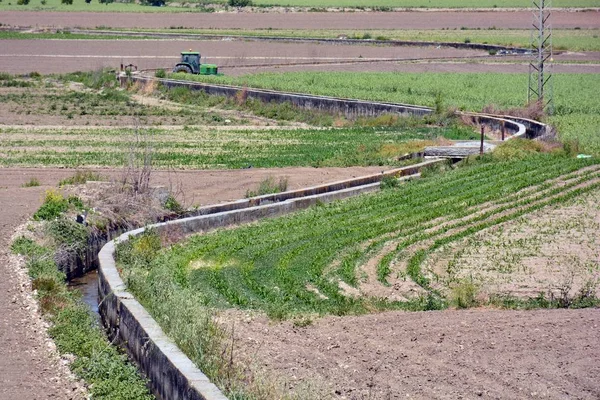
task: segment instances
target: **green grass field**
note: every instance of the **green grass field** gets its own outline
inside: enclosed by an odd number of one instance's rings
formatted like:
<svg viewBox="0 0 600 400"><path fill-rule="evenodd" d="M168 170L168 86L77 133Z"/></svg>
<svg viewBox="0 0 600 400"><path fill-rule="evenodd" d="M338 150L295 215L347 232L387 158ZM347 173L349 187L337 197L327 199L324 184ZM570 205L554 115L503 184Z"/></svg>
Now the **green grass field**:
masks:
<svg viewBox="0 0 600 400"><path fill-rule="evenodd" d="M526 0L434 0L304 0L255 0L253 4L259 7L282 6L288 6L312 8L320 10L330 7L365 8L375 8L383 10L394 8L499 8L507 7L523 8L530 7L530 2ZM0 4L0 11L16 10L51 11L64 11L121 12L175 12L214 11L213 5L222 8L227 2L223 0L197 0L188 2L196 7L182 7L168 6L160 7L144 6L133 2L129 3L116 2L108 4L102 4L97 0L93 0L88 4L83 0L74 0L72 5L62 4L60 0L45 0L44 4L39 0L30 0L29 5L18 5L16 0L3 0ZM600 6L600 0L554 0L553 7L576 7L580 8Z"/></svg>
<svg viewBox="0 0 600 400"><path fill-rule="evenodd" d="M214 77L173 75L178 78L289 91L302 93L306 92L315 94L422 105L434 106L439 93L445 106L463 110L480 111L486 106L494 105L504 109L509 108L521 107L526 103L527 91L527 76L522 74L428 73L365 73L357 74L349 72L294 72L282 74L266 73L234 77L228 76ZM547 120L558 127L561 139L566 140L577 140L583 150L600 154L600 127L598 115L600 114L600 98L596 93L600 83L600 74L554 74L554 87L555 114Z"/></svg>

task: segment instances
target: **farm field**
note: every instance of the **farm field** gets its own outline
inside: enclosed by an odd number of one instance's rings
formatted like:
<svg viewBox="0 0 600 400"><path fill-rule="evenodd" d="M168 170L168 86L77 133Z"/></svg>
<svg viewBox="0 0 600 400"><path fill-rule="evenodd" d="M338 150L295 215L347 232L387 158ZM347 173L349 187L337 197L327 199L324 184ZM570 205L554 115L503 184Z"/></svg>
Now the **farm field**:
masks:
<svg viewBox="0 0 600 400"><path fill-rule="evenodd" d="M281 130L271 129L239 130L211 129L195 126L182 129L144 129L147 142L154 149L153 161L156 168L197 169L270 168L294 166L332 167L365 166L375 165L384 166L402 165L392 156L407 153L438 143L444 143L445 135L454 139L474 139L478 136L472 131L458 129L432 128L367 128L289 129ZM28 128L0 128L0 139L3 145L0 155L0 166L114 167L124 164L136 131L132 128L75 129L55 128L29 129Z"/></svg>
<svg viewBox="0 0 600 400"><path fill-rule="evenodd" d="M294 215L193 237L183 243L162 251L148 264L127 257L127 250L122 250L124 272L129 288L178 343L206 371L215 371L209 355L202 356L195 350L205 338L187 334L199 328L191 315L202 315L204 307L229 308L246 311L226 311L218 319L226 326L235 323L242 349L269 355L262 366L294 383L293 388L314 384L326 395L368 391L369 364L356 363L350 376L343 368L321 369L327 363L353 363L390 339L381 338L366 342L364 351L355 347L352 356L332 352L326 357L322 352L326 346L339 346L341 337L363 328L374 316L351 317L353 328L344 323L344 319L318 318L323 315L347 316L389 310L428 310L452 307L464 308L483 304L512 308L562 307L562 300L574 307L593 305L598 294L595 233L598 229L596 196L600 182L600 170L595 161L548 155L531 155L519 160L481 162L436 174L376 194L314 208ZM452 266L438 267L439 254L482 237L484 246L494 246L493 233L528 225L532 215L540 224L550 208L555 215L563 215L564 207L581 210L581 203L587 211L579 220L587 223L560 224L568 218L558 219L544 231L514 239L511 245L522 258L532 252L544 234L563 237L571 252L549 254L553 267L542 274L535 267L507 269L505 264L494 263L484 269L486 279L471 274L470 263L453 262ZM394 358L378 362L378 397L423 394L411 378L403 385L394 384ZM283 349L287 346L284 334L301 336L311 332L315 345L280 363L270 347L262 351L260 343L275 343ZM592 396L600 390L587 373L583 373L578 393ZM581 243L585 251L566 238L576 232L591 240ZM320 337L322 324L329 325L336 336ZM548 375L529 380L532 385L544 387ZM291 319L291 323L266 323L262 316L264 312L271 320ZM447 379L445 370L434 369L423 372L439 371L437 382ZM494 391L511 390L509 382L501 382ZM573 387L574 381L562 377L561 384ZM270 331L266 338L261 340L260 329ZM301 361L315 358L316 367ZM569 263L559 262L562 256L571 258ZM546 393L553 397L558 393L552 390ZM470 257L463 249L459 256ZM374 314L385 320L387 314Z"/></svg>
<svg viewBox="0 0 600 400"><path fill-rule="evenodd" d="M134 32L155 33L215 35L240 36L277 37L306 38L317 38L334 39L338 38L413 41L421 41L493 44L514 47L529 48L531 39L529 30L515 29L508 30L496 28L484 30L479 29L429 30L404 30L400 29L388 30L371 29L367 30L340 30L318 29L303 30L271 29L246 30L242 29L195 29L179 27L170 29L133 29ZM553 46L555 50L586 51L600 51L600 31L596 29L565 29L561 30L555 29L553 33ZM71 38L78 39L86 38L86 36L73 33L67 36L59 34L45 33L18 33L6 32L0 34L0 38L13 39L31 39L38 38L67 39ZM106 38L106 36L97 35L97 39ZM122 37L116 37L122 39L127 37L125 31ZM90 34L87 38L95 38Z"/></svg>
<svg viewBox="0 0 600 400"><path fill-rule="evenodd" d="M192 13L188 12L172 14L166 13L144 13L110 12L112 6L120 8L123 3L113 3L102 7L106 12L58 12L26 11L21 7L16 11L1 11L0 22L5 26L70 28L70 27L93 28L103 27L116 28L163 28L182 27L204 29L322 29L351 29L355 30L376 29L424 30L435 29L487 29L495 27L499 29L530 29L532 16L530 10L514 11L465 11L449 12L445 11L409 12L371 12L367 14L359 12L336 13L316 12L286 13L284 18L281 13ZM600 29L599 11L580 12L556 11L552 15L554 29ZM3 1L0 7L9 4Z"/></svg>
<svg viewBox="0 0 600 400"><path fill-rule="evenodd" d="M174 75L180 78L273 89L296 92L308 91L314 94L433 106L438 92L446 106L463 110L480 111L487 106L494 106L500 109L517 108L522 106L526 100L527 75L515 74L468 74L430 73L426 74L410 73L399 74L389 73L364 73L359 76L346 72L296 72L284 74L269 73L231 77L190 77ZM558 126L560 137L564 140L577 140L584 150L597 153L600 151L598 113L600 109L600 103L594 89L600 85L600 76L596 74L556 74L554 77L555 113L548 121Z"/></svg>
<svg viewBox="0 0 600 400"><path fill-rule="evenodd" d="M339 117L311 115L310 123L330 125L329 128L309 126L294 120L304 118L306 113L299 113L289 106L266 106L250 102L242 109L224 98L194 95L184 90L165 92L170 101L105 87L101 92L86 87L81 83L64 84L59 80L17 80L5 74L0 94L0 141L0 166L115 167L124 164L137 134L142 130L145 143L153 148L153 164L158 168L194 169L265 168L297 166L338 167L399 164L394 155L407 153L447 139L474 139L479 136L470 128L451 122L449 126L423 126L423 121L388 118L359 121L357 126ZM70 77L85 81L94 79L114 85L111 74L75 74ZM343 128L330 128L333 124L350 126Z"/></svg>
<svg viewBox="0 0 600 400"><path fill-rule="evenodd" d="M179 35L191 34L204 35L247 36L269 37L318 38L333 39L338 38L412 41L439 42L475 43L492 44L513 47L530 48L530 32L525 30L474 30L470 29L450 30L366 30L362 31L352 30L275 30L271 29L255 30L183 29L178 28L157 30L133 29L134 32L151 34L158 33L167 33L172 34L174 40ZM599 29L583 30L553 30L553 44L555 50L584 51L600 51ZM152 36L132 37L125 31L116 31L120 33L109 37L100 33L95 34L91 33L82 33L20 32L7 32L0 32L0 40L38 39L85 40L104 40L108 39L119 40L149 40Z"/></svg>
<svg viewBox="0 0 600 400"><path fill-rule="evenodd" d="M378 0L374 1L360 0L329 0L325 1L307 0L257 0L252 3L257 7L253 10L262 11L271 7L296 7L321 11L349 8L388 11L393 9L414 8L429 8L466 9L509 8L524 8L530 5L518 0L488 0L478 1L438 0L434 2L427 0ZM98 1L87 3L76 1L72 5L64 4L57 0L46 0L43 4L35 0L27 5L21 5L8 3L0 3L0 11L7 10L61 11L74 12L88 11L97 12L133 12L160 13L197 11L202 12L213 12L225 8L227 2L223 0L198 0L189 2L185 8L178 3L171 5L169 1L162 7L155 7L138 4L119 3L103 4ZM587 8L600 7L600 0L554 0L554 7L561 8Z"/></svg>
<svg viewBox="0 0 600 400"><path fill-rule="evenodd" d="M448 145L452 140L477 139L474 129L449 116L452 110L539 114L539 109L525 109L528 58L444 47L397 47L368 44L368 39L476 42L528 47L532 15L525 1L389 0L254 0L255 6L237 10L202 0L159 7L77 0L70 7L57 0L32 0L26 7L4 0L0 4L0 180L0 270L7 279L0 283L0 304L8 305L0 320L0 372L0 392L11 398L27 398L32 394L66 400L104 391L104 385L116 385L102 399L148 398L139 378L134 386L119 380L123 364L109 362L117 353L100 334L92 347L88 335L67 335L55 340L76 374L101 381L74 384L65 360L50 351L42 319L33 306L64 279L48 259L52 271L29 269L30 277L49 279L42 288L13 275L27 274L10 252L11 234L48 196L46 189L74 194L87 203L108 182L69 186L57 181L94 169L91 180L123 181L151 152L152 182L170 193L163 205L171 217L185 209L372 174L418 161L400 157L430 145ZM119 269L128 288L194 363L233 400L255 400L445 398L524 399L599 398L600 318L600 101L596 93L600 83L599 0L553 0L555 114L542 120L557 127L559 141L510 140L486 155L424 169L420 177L400 183L386 178L377 193L315 206L298 213L186 237L175 231L144 235L117 247ZM119 89L111 71L131 62L146 74L196 80L305 93L432 106L440 111L425 119L384 116L353 121L340 116L247 99L242 90L232 99L153 84ZM168 74L183 49L200 50L203 61L217 64L225 76L203 77ZM366 39L367 43L355 45L246 40L239 35ZM65 340L80 350L107 347L86 358L64 346ZM123 183L125 209L138 183ZM91 317L82 305L78 327L89 328ZM229 36L204 40L181 36L189 33ZM93 214L109 215L91 203L89 226L95 226ZM29 237L38 225L30 223L20 233ZM130 37L128 31L146 32L147 37ZM168 38L150 37L163 31L175 35ZM89 28L91 35L67 32ZM102 36L111 29L117 37Z"/></svg>
<svg viewBox="0 0 600 400"><path fill-rule="evenodd" d="M394 9L414 8L435 9L485 9L508 8L525 8L530 5L520 0L484 0L480 1L438 0L433 2L429 0L329 0L324 1L310 0L255 0L252 8L245 8L249 10L263 12L272 7L293 7L318 11L334 11L347 8L351 9L383 11L390 11ZM98 1L93 1L88 4L81 1L75 1L72 5L64 4L58 0L46 0L44 4L35 0L26 5L22 5L7 3L0 3L0 10L68 11L77 12L83 11L102 12L143 12L147 13L198 12L213 12L217 10L235 10L234 6L228 9L226 0L192 0L182 7L180 3L167 1L164 7L153 7L148 5L121 3L102 4ZM553 6L557 8L591 8L600 7L600 0L554 0Z"/></svg>

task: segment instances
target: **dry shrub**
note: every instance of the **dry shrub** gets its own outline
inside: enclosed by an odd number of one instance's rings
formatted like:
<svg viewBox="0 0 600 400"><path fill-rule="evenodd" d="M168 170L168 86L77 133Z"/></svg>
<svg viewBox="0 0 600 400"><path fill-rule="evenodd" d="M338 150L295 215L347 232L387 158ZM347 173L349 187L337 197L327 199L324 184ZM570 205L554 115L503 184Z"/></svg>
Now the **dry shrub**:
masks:
<svg viewBox="0 0 600 400"><path fill-rule="evenodd" d="M160 235L161 243L163 247L167 247L178 242L179 242L185 238L185 233L180 225L165 225L160 231Z"/></svg>
<svg viewBox="0 0 600 400"><path fill-rule="evenodd" d="M235 97L235 101L238 106L240 106L244 105L247 99L248 95L248 89L249 88L245 87L244 88L236 93Z"/></svg>
<svg viewBox="0 0 600 400"><path fill-rule="evenodd" d="M494 105L488 105L483 108L482 112L488 114L504 115L508 115L519 118L532 119L532 120L541 121L545 116L544 108L543 103L539 102L532 102L523 107L504 109L499 108Z"/></svg>
<svg viewBox="0 0 600 400"><path fill-rule="evenodd" d="M144 85L143 85L141 93L144 95L151 95L155 92L158 85L158 81L156 79L152 79Z"/></svg>

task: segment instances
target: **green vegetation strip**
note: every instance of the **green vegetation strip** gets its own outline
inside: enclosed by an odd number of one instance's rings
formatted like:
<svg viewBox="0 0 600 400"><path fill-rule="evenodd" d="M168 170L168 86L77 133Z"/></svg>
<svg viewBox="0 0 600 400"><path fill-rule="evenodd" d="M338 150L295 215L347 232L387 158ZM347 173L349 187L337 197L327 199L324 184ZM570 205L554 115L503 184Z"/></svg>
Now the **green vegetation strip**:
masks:
<svg viewBox="0 0 600 400"><path fill-rule="evenodd" d="M147 258L147 264L122 257L125 276L130 289L159 321L169 318L169 309L179 307L171 301L171 292L196 303L197 307L207 306L220 308L235 307L263 310L273 318L285 318L313 313L343 315L390 309L420 310L444 307L447 302L438 292L428 289L428 279L420 271L420 265L427 253L423 251L411 259L407 274L418 284L429 290L428 294L406 302L386 301L378 298L345 296L338 286L338 279L356 287L362 279L356 268L394 235L407 244L436 239L444 230L427 233L423 230L429 221L442 218L455 222L455 228L462 227L461 234L444 239L444 243L514 218L549 204L561 203L581 192L598 188L592 181L598 174L583 175L579 183L592 182L590 186L564 192L559 190L547 199L521 200L516 196L504 207L508 210L521 204L525 207L508 214L501 214L502 210L478 216L471 221L460 221L470 213L467 209L514 194L535 185L542 185L551 179L574 172L598 161L573 159L566 156L541 154L509 161L500 161L486 156L482 161L442 174L425 173L426 178L375 194L313 208L304 212L251 225L193 237L185 242ZM176 321L170 320L168 332L179 329Z"/></svg>
<svg viewBox="0 0 600 400"><path fill-rule="evenodd" d="M529 3L518 0L440 0L433 2L425 0L305 0L255 0L251 3L258 7L287 6L310 8L314 11L326 11L329 7L367 9L374 9L384 11L390 11L394 8L500 8L509 7L522 8L529 7ZM29 4L20 4L18 0L4 0L0 5L0 11L15 10L54 11L63 11L120 12L214 12L216 7L228 9L226 0L193 0L187 3L190 7L181 7L181 2L166 2L166 6L155 7L139 3L152 3L149 1L125 3L112 0L105 0L103 4L98 0L93 0L88 3L83 0L73 0L72 4L58 0L35 0L25 1ZM600 0L554 0L553 7L600 7ZM174 3L171 7L168 3Z"/></svg>
<svg viewBox="0 0 600 400"><path fill-rule="evenodd" d="M72 354L75 360L70 364L71 371L86 382L89 393L93 399L114 400L150 400L154 398L149 392L145 381L139 374L136 367L128 361L127 356L111 344L105 336L97 318L83 301L79 292L68 289L65 283L65 274L59 271L55 262L56 254L60 249L62 258L68 253L81 253L85 251L88 233L84 226L60 215L69 208L76 207L80 210L83 205L78 198L63 198L58 192L48 191L43 205L33 217L37 220L47 220L43 226L44 242L49 244L43 246L26 237L19 237L12 245L12 251L25 257L27 268L42 311L51 324L49 331L61 354Z"/></svg>
<svg viewBox="0 0 600 400"><path fill-rule="evenodd" d="M212 77L208 76L190 76L175 74L174 78L270 89L302 93L430 106L435 106L441 102L446 107L472 111L480 111L488 105L503 109L521 107L526 103L528 79L527 75L490 73L485 74L471 73L366 73L357 74L350 72L291 72L282 74L272 73L265 73L235 77L229 76ZM555 114L547 120L558 127L561 139L579 142L582 150L600 154L600 97L596 93L600 83L600 74L555 74L553 78L554 88Z"/></svg>
<svg viewBox="0 0 600 400"><path fill-rule="evenodd" d="M190 127L185 129L164 130L152 128L143 131L144 139L152 146L154 166L164 168L219 168L313 166L339 166L400 165L393 157L422 148L439 137L458 139L473 139L477 136L471 129L462 127L438 128L339 128L271 130L211 130L204 127ZM120 166L129 156L129 149L135 138L135 129L39 130L24 132L20 129L4 129L0 133L3 145L0 151L0 165L9 166Z"/></svg>

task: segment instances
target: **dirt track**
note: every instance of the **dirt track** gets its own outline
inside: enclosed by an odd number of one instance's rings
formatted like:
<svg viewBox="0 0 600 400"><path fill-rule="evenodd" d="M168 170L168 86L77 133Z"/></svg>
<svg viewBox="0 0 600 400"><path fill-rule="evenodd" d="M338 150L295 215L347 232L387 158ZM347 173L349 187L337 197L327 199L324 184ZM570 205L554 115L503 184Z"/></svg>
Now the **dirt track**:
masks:
<svg viewBox="0 0 600 400"><path fill-rule="evenodd" d="M140 69L169 68L178 61L178 53L189 48L200 50L205 62L215 62L227 75L238 75L258 72L305 70L376 71L433 72L527 72L527 62L526 58L512 58L518 64L496 63L504 58L489 57L486 52L475 50L462 50L449 48L368 46L297 43L208 40L204 41L148 40L4 40L0 49L0 71L12 73L28 73L34 69L41 73L60 73L84 70L94 70L106 67L119 68L121 63L137 65ZM600 58L600 52L566 53L555 57L556 61L597 62ZM578 73L600 73L600 65L596 64L556 65L555 72ZM475 57L484 64L439 62L440 59ZM376 59L398 59L402 62L377 62ZM32 56L44 61L32 67ZM412 63L417 58L429 63Z"/></svg>
<svg viewBox="0 0 600 400"><path fill-rule="evenodd" d="M501 27L505 29L530 29L532 17L531 12L525 11L501 12L486 11L476 12L384 12L366 14L362 13L240 13L117 13L57 12L24 12L12 11L0 12L0 23L9 25L30 26L78 27L95 28L99 26L125 28L169 28L173 26L205 29L212 28L265 29L269 28L280 29L401 29L482 28ZM594 11L582 12L555 11L553 15L553 27L557 29L571 29L577 27L584 29L600 28L600 12Z"/></svg>

